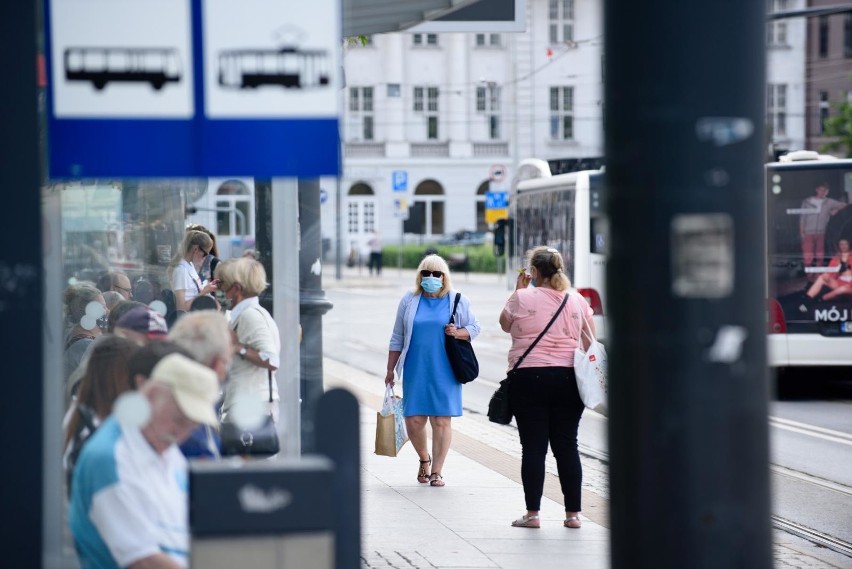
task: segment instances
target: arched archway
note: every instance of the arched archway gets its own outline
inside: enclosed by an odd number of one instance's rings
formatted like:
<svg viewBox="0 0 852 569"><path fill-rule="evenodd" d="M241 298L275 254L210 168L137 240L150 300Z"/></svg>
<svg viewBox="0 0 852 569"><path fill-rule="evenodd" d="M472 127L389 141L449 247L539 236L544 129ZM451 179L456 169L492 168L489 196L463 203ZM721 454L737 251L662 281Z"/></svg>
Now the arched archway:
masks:
<svg viewBox="0 0 852 569"><path fill-rule="evenodd" d="M490 191L490 181L485 179L478 187L476 193L476 231L487 232L489 229L488 224L485 219L486 194Z"/></svg>
<svg viewBox="0 0 852 569"><path fill-rule="evenodd" d="M445 194L443 186L435 180L429 179L420 182L414 189L413 210L410 214L409 219L415 218L419 227L412 227L414 233L419 233L427 237L436 237L445 234Z"/></svg>
<svg viewBox="0 0 852 569"><path fill-rule="evenodd" d="M227 248L223 249L223 244L232 242L237 237L241 244L246 237L254 235L255 210L253 193L244 182L234 179L230 179L219 185L216 191L216 232L220 250L220 254L228 254Z"/></svg>
<svg viewBox="0 0 852 569"><path fill-rule="evenodd" d="M362 255L366 246L366 242L373 233L378 230L377 223L377 202L374 190L367 182L359 181L350 186L347 195L347 228L348 240L347 247L352 255L353 250L357 255Z"/></svg>

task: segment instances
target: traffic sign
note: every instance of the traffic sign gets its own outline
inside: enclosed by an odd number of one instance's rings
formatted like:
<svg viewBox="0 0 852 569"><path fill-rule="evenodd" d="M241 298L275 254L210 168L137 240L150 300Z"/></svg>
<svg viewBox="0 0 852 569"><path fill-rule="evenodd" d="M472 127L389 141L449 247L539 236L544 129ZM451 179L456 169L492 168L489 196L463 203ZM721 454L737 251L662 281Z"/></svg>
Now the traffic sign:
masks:
<svg viewBox="0 0 852 569"><path fill-rule="evenodd" d="M486 198L485 203L486 210L491 209L504 209L508 207L508 192L502 192L490 191L485 194Z"/></svg>
<svg viewBox="0 0 852 569"><path fill-rule="evenodd" d="M505 179L506 175L506 166L501 164L495 164L490 166L489 171L489 180L495 182L501 182Z"/></svg>
<svg viewBox="0 0 852 569"><path fill-rule="evenodd" d="M395 218L403 220L407 220L409 217L409 206L408 201L405 197L400 199L394 199L394 207L393 209Z"/></svg>
<svg viewBox="0 0 852 569"><path fill-rule="evenodd" d="M90 0L45 0L48 83L49 172L52 177L121 177L310 176L339 175L337 114L339 43L339 1L317 0L308 3L273 0L125 0L116 3Z"/></svg>
<svg viewBox="0 0 852 569"><path fill-rule="evenodd" d="M408 180L407 171L396 170L392 172L392 190L395 192L406 192L408 185Z"/></svg>

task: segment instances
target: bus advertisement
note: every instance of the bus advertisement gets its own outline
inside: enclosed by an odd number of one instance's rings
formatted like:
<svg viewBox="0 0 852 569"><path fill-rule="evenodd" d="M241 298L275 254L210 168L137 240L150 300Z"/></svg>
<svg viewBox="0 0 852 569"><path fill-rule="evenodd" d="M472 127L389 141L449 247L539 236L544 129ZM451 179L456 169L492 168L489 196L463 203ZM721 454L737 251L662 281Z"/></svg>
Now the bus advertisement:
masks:
<svg viewBox="0 0 852 569"><path fill-rule="evenodd" d="M768 287L768 348L771 365L779 367L814 366L852 366L852 271L850 253L852 232L852 160L840 160L810 152L797 152L782 157L781 161L767 164L765 180L766 196Z"/></svg>

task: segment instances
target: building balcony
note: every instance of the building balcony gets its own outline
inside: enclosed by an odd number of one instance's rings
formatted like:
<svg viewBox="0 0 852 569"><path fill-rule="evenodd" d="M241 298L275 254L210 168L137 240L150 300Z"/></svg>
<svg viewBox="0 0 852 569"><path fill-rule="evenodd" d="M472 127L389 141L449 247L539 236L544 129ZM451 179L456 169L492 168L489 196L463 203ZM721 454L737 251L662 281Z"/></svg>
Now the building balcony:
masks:
<svg viewBox="0 0 852 569"><path fill-rule="evenodd" d="M494 156L505 157L509 155L509 147L508 142L473 142L473 157L489 157Z"/></svg>
<svg viewBox="0 0 852 569"><path fill-rule="evenodd" d="M348 158L382 158L386 156L385 145L383 142L346 142L344 148L344 155Z"/></svg>
<svg viewBox="0 0 852 569"><path fill-rule="evenodd" d="M445 142L428 143L425 142L421 143L410 143L410 156L413 158L424 158L445 157L449 157L450 153L449 148L449 143Z"/></svg>

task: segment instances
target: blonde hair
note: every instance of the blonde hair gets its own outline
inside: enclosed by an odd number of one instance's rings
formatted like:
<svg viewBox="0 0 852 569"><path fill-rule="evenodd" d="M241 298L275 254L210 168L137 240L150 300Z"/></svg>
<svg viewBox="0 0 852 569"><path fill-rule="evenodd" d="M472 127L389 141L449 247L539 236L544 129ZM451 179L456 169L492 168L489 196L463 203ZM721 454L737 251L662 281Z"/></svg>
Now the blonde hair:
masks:
<svg viewBox="0 0 852 569"><path fill-rule="evenodd" d="M248 257L240 257L226 260L218 264L215 270L215 277L221 281L219 289L224 291L234 284L240 284L243 289L245 296L249 297L258 295L267 288L266 275L263 265L258 261Z"/></svg>
<svg viewBox="0 0 852 569"><path fill-rule="evenodd" d="M213 241L209 235L203 231L189 230L186 233L177 253L173 257L168 268L168 277L170 282L174 270L189 253L191 253L196 246L203 251L211 252Z"/></svg>
<svg viewBox="0 0 852 569"><path fill-rule="evenodd" d="M564 263L561 255L556 249L545 246L539 246L532 249L527 255L530 260L529 264L535 267L542 280L549 280L551 288L560 291L564 291L571 287L571 283L564 271Z"/></svg>
<svg viewBox="0 0 852 569"><path fill-rule="evenodd" d="M424 257L418 266L415 276L415 284L414 293L419 294L424 292L421 286L422 277L419 273L423 270L439 271L443 273L442 287L437 293L438 298L447 295L452 288L452 284L448 265L442 257L436 254L432 254Z"/></svg>

